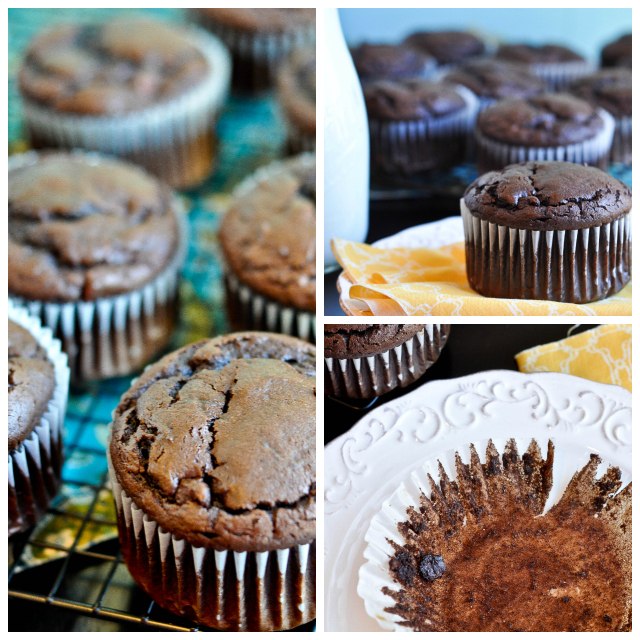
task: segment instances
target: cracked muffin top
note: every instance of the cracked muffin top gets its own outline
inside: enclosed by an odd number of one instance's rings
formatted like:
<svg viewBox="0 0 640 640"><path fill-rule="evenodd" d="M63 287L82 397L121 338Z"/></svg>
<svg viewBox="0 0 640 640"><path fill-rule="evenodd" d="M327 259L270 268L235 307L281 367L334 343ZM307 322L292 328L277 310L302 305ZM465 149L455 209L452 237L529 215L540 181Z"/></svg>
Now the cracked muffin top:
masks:
<svg viewBox="0 0 640 640"><path fill-rule="evenodd" d="M31 300L64 301L92 300L134 290L146 284L167 266L178 250L178 224L172 192L164 185L142 170L130 164L93 155L73 152L26 155L16 160L8 175L8 203L9 257L8 282L10 294Z"/></svg>
<svg viewBox="0 0 640 640"><path fill-rule="evenodd" d="M408 80L388 81L382 80L367 84L363 90L368 114L370 118L388 121L399 120L417 120L446 117L467 109L467 102L461 93L462 89L450 84L418 80Z"/></svg>
<svg viewBox="0 0 640 640"><path fill-rule="evenodd" d="M455 64L472 57L483 55L486 49L484 42L479 38L471 33L459 31L423 31L414 33L405 38L404 43L434 57L440 65Z"/></svg>
<svg viewBox="0 0 640 640"><path fill-rule="evenodd" d="M631 208L631 191L625 184L597 168L572 163L551 161L547 162L531 162L510 165L501 170L489 172L477 178L464 192L464 203L473 215L481 219L513 228L544 231L579 229L606 224L627 214Z"/></svg>
<svg viewBox="0 0 640 640"><path fill-rule="evenodd" d="M325 325L324 342L324 357L339 358L356 358L378 354L401 345L419 332L424 330L425 325L421 324L340 324L336 325Z"/></svg>
<svg viewBox="0 0 640 640"><path fill-rule="evenodd" d="M524 98L542 93L547 89L543 80L526 71L519 65L499 60L487 59L483 60L472 60L462 64L445 75L443 81L460 84L466 87L481 99L496 100L503 98Z"/></svg>
<svg viewBox="0 0 640 640"><path fill-rule="evenodd" d="M315 154L303 154L290 160L274 163L258 171L238 188L221 224L219 235L224 256L229 268L241 282L257 292L286 306L311 311L315 310L316 284L316 246L315 239L316 217L315 201L316 187L316 173Z"/></svg>
<svg viewBox="0 0 640 640"><path fill-rule="evenodd" d="M490 106L478 116L477 129L485 136L501 142L526 146L551 146L577 143L592 139L605 129L605 123L601 113L597 107L575 96L557 93L535 96L525 99L502 100Z"/></svg>
<svg viewBox="0 0 640 640"><path fill-rule="evenodd" d="M198 546L239 551L264 551L307 543L315 539L315 348L302 340L274 334L254 332L233 334L195 343L166 356L144 372L122 398L114 414L110 454L116 477L124 490L142 510L166 530Z"/></svg>
<svg viewBox="0 0 640 640"><path fill-rule="evenodd" d="M19 73L20 89L24 97L33 102L62 112L85 115L113 115L133 112L178 97L208 76L210 72L206 59L196 46L185 28L146 18L116 18L101 24L63 24L52 27L35 38L28 48Z"/></svg>
<svg viewBox="0 0 640 640"><path fill-rule="evenodd" d="M395 603L385 610L400 617L399 625L417 631L629 631L631 627L631 483L622 488L620 468L611 467L599 473L600 458L595 454L576 472L558 501L545 511L553 481L554 446L549 440L546 461L535 439L521 457L513 439L501 453L490 440L484 464L473 445L468 465L456 454L456 478L449 478L441 464L439 482L429 476L430 498L422 494L418 506L407 509L407 520L398 524L401 543L391 542L395 552L388 565L394 588L382 587Z"/></svg>
<svg viewBox="0 0 640 640"><path fill-rule="evenodd" d="M316 14L314 9L306 8L202 8L200 9L191 9L191 11L202 13L210 19L232 28L249 32L266 33L284 33L297 30L302 27L315 25Z"/></svg>
<svg viewBox="0 0 640 640"><path fill-rule="evenodd" d="M45 412L48 404L53 396L55 383L54 366L48 359L46 352L26 328L10 320L8 326L8 445L9 451L15 450L29 435L36 426Z"/></svg>
<svg viewBox="0 0 640 640"><path fill-rule="evenodd" d="M616 118L631 117L632 113L632 73L630 69L622 68L609 68L581 78L571 85L569 91L580 98L598 106L604 109Z"/></svg>
<svg viewBox="0 0 640 640"><path fill-rule="evenodd" d="M518 63L531 64L561 63L570 62L585 62L584 58L567 47L552 44L540 45L516 44L506 44L500 46L495 54L496 58Z"/></svg>
<svg viewBox="0 0 640 640"><path fill-rule="evenodd" d="M433 71L436 67L435 59L424 53L406 45L364 43L350 50L351 54L358 75L362 83L378 80L396 80L406 78L423 78Z"/></svg>

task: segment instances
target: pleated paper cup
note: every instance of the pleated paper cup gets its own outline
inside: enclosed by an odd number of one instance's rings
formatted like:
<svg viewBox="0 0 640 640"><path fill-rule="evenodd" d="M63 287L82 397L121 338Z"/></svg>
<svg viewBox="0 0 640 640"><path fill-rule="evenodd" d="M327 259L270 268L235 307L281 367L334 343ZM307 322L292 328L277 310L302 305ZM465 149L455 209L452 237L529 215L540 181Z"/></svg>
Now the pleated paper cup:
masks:
<svg viewBox="0 0 640 640"><path fill-rule="evenodd" d="M527 146L505 143L494 140L481 133L477 124L475 130L475 146L478 168L480 173L502 168L510 164L532 161L561 161L592 165L604 170L608 167L610 153L614 137L615 121L609 113L602 109L597 109L598 113L603 121L603 129L592 138L579 143L545 147Z"/></svg>
<svg viewBox="0 0 640 640"><path fill-rule="evenodd" d="M588 74L593 73L594 69L592 64L585 60L577 60L575 61L553 63L535 63L530 65L526 65L528 70L545 82L551 91L560 92L565 90L578 79Z"/></svg>
<svg viewBox="0 0 640 640"><path fill-rule="evenodd" d="M87 149L121 157L141 166L175 188L193 187L203 181L211 173L215 154L215 125L227 96L231 74L231 60L228 52L218 39L195 27L182 27L189 30L190 41L204 56L210 69L209 76L177 97L141 110L125 114L94 116L60 113L32 102L23 96L25 125L32 144L35 148Z"/></svg>
<svg viewBox="0 0 640 640"><path fill-rule="evenodd" d="M218 37L231 52L233 60L233 88L241 92L260 93L271 89L275 85L277 73L283 60L294 50L315 45L315 23L300 26L294 30L277 33L250 32L220 23L200 11L190 12L201 26Z"/></svg>
<svg viewBox="0 0 640 640"><path fill-rule="evenodd" d="M513 228L487 221L474 216L461 198L461 213L464 227L467 277L471 287L480 294L489 297L544 300L582 304L595 301L614 294L625 286L631 277L631 212L609 223L584 229L537 231Z"/></svg>
<svg viewBox="0 0 640 640"><path fill-rule="evenodd" d="M10 294L9 299L16 306L24 308L52 330L68 357L72 383L76 384L132 374L153 358L169 342L177 321L180 274L186 255L188 238L188 224L183 204L176 196L171 203L177 220L178 234L177 245L174 255L165 268L143 287L121 294L89 301L56 302L26 299ZM37 158L37 154L32 152L11 157L9 165L10 169L29 164ZM74 151L100 163L100 155Z"/></svg>
<svg viewBox="0 0 640 640"><path fill-rule="evenodd" d="M232 324L238 328L287 334L314 343L316 334L316 317L315 313L283 305L276 301L263 296L241 282L236 276L226 269L225 278L225 287Z"/></svg>
<svg viewBox="0 0 640 640"><path fill-rule="evenodd" d="M356 399L367 399L382 395L398 387L404 387L419 379L437 359L447 340L450 326L442 324L426 324L422 330L400 345L379 354L357 358L335 358L325 357L325 393L329 396Z"/></svg>
<svg viewBox="0 0 640 640"><path fill-rule="evenodd" d="M629 115L621 118L616 118L615 123L615 131L609 160L613 163L621 163L627 165L631 165L632 161L632 119Z"/></svg>
<svg viewBox="0 0 640 640"><path fill-rule="evenodd" d="M426 120L388 121L370 119L369 124L372 170L388 174L410 175L435 169L448 168L464 161L468 137L473 129L479 106L479 102L475 95L463 86L456 86L456 92L465 100L465 108L455 113L443 117Z"/></svg>
<svg viewBox="0 0 640 640"><path fill-rule="evenodd" d="M38 319L29 315L25 309L18 308L9 301L8 308L9 319L27 330L44 350L54 369L54 387L52 396L48 403L42 416L30 434L13 450L8 453L8 530L9 536L30 528L46 511L50 502L58 491L63 457L62 430L68 397L69 379L69 370L66 355L62 352L60 342L54 338L51 330L42 326Z"/></svg>
<svg viewBox="0 0 640 640"><path fill-rule="evenodd" d="M268 631L294 628L315 618L315 542L265 552L240 552L196 546L164 529L135 504L135 500L122 489L109 459L109 470L116 507L120 542L123 555L133 577L158 604L176 614L188 617L200 624L227 631Z"/></svg>

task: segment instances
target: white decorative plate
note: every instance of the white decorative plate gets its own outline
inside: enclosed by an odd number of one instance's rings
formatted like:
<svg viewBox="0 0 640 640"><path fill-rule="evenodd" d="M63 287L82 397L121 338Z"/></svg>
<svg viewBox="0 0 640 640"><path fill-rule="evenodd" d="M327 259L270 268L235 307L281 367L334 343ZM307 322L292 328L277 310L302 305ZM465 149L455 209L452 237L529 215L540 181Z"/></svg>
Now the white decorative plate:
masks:
<svg viewBox="0 0 640 640"><path fill-rule="evenodd" d="M547 438L555 443L554 484L549 500L553 501L560 495L573 473L587 462L590 453L597 452L605 462L620 467L625 483L631 479L631 394L621 387L600 384L568 375L549 373L525 374L509 371L488 371L456 379L430 382L414 391L371 412L350 430L330 443L325 450L325 605L326 631L382 631L382 627L368 614L357 591L359 570L364 563L365 536L372 519L403 482L410 483L411 473L439 457L446 463L456 449L464 456L470 442L475 443L482 457L487 440L493 439L498 447L515 436L520 452L524 451L532 438L536 438L545 452Z"/></svg>
<svg viewBox="0 0 640 640"><path fill-rule="evenodd" d="M464 232L461 215L447 218L406 229L392 236L375 241L372 246L382 248L397 248L402 247L411 248L415 247L436 248L464 241ZM366 306L362 305L356 300L350 300L348 293L352 283L343 271L338 278L337 286L340 296L339 301L342 308L348 315L356 315L365 310Z"/></svg>

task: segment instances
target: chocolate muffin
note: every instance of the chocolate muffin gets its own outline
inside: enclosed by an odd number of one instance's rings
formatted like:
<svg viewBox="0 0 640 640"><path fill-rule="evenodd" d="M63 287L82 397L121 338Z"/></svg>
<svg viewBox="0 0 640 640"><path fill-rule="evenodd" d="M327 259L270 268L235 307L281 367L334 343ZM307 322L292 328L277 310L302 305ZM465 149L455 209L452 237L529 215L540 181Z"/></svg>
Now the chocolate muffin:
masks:
<svg viewBox="0 0 640 640"><path fill-rule="evenodd" d="M258 93L272 88L275 84L277 74L281 63L295 49L313 47L315 42L315 9L309 8L204 8L190 10L191 14L201 25L221 39L231 52L233 57L233 70L232 83L234 89L241 92Z"/></svg>
<svg viewBox="0 0 640 640"><path fill-rule="evenodd" d="M465 156L466 143L477 113L478 101L470 91L459 85L416 80L374 81L363 88L369 122L372 173L381 172L385 174L413 174L434 169L448 168L462 162Z"/></svg>
<svg viewBox="0 0 640 640"><path fill-rule="evenodd" d="M622 68L612 68L601 70L593 74L585 76L573 84L568 90L574 95L592 104L605 110L612 115L615 121L615 131L610 156L610 161L631 164L632 160L632 74L630 69Z"/></svg>
<svg viewBox="0 0 640 640"><path fill-rule="evenodd" d="M564 162L530 162L507 166L503 170L486 173L478 178L466 190L460 205L464 224L467 274L470 286L480 294L491 297L551 300L574 303L586 303L614 294L630 280L631 254L630 220L631 192L623 183L597 168Z"/></svg>
<svg viewBox="0 0 640 640"><path fill-rule="evenodd" d="M455 478L450 478L441 465L438 481L428 475L418 504L408 506L405 521L397 523L396 533L379 525L378 538L386 535L393 552L388 562L389 586L381 587L386 602L393 602L383 612L399 629L430 632L573 631L631 631L631 483L622 488L620 468L610 467L597 479L601 459L595 453L575 474L552 508L545 510L553 484L554 446L549 440L545 459L535 439L521 457L514 440L510 440L501 454L490 440L484 464L473 445L468 465L456 453ZM388 551L383 541L374 541L374 549L384 558Z"/></svg>
<svg viewBox="0 0 640 640"><path fill-rule="evenodd" d="M51 27L35 38L29 45L19 72L19 85L24 104L25 124L32 146L36 148L84 148L121 156L143 166L175 187L194 186L210 174L214 158L214 125L227 93L230 74L230 61L227 53L218 40L199 30L143 18L115 18L102 24L64 24Z"/></svg>
<svg viewBox="0 0 640 640"><path fill-rule="evenodd" d="M219 236L225 265L225 278L230 315L233 327L274 331L297 336L311 341L315 341L315 298L316 294L315 249L316 212L315 207L315 154L303 154L286 161L273 163L261 169L238 187L220 226Z"/></svg>
<svg viewBox="0 0 640 640"><path fill-rule="evenodd" d="M625 67L631 69L632 65L632 34L628 33L621 36L617 39L604 46L601 52L601 67Z"/></svg>
<svg viewBox="0 0 640 640"><path fill-rule="evenodd" d="M522 44L506 44L499 47L495 55L497 59L501 59L509 62L523 65L531 72L545 81L549 89L553 91L561 91L578 78L589 73L592 69L591 65L581 56L567 47L553 44L538 45Z"/></svg>
<svg viewBox="0 0 640 640"><path fill-rule="evenodd" d="M359 79L363 85L371 81L384 80L423 79L432 75L437 65L434 58L405 45L364 43L350 50Z"/></svg>
<svg viewBox="0 0 640 640"><path fill-rule="evenodd" d="M230 631L269 631L295 627L315 618L315 347L291 337L263 333L243 333L219 337L183 347L147 369L122 398L115 411L109 455L122 553L134 579L162 606L201 624Z"/></svg>
<svg viewBox="0 0 640 640"><path fill-rule="evenodd" d="M486 53L485 43L478 37L470 33L462 31L418 31L406 37L403 43L435 58L440 67L459 64L471 58L482 56Z"/></svg>
<svg viewBox="0 0 640 640"><path fill-rule="evenodd" d="M175 324L179 271L183 260L186 237L180 206L169 188L135 166L93 154L76 153L30 153L10 158L8 182L9 215L8 288L11 299L27 307L54 331L69 357L73 380L77 382L129 374L137 370L167 344Z"/></svg>
<svg viewBox="0 0 640 640"><path fill-rule="evenodd" d="M62 428L68 393L69 375L66 357L61 351L59 341L53 339L50 330L42 328L38 320L10 303L8 329L8 447L9 455L8 478L8 535L13 535L29 528L43 515L58 490L62 463Z"/></svg>
<svg viewBox="0 0 640 640"><path fill-rule="evenodd" d="M287 149L290 154L300 153L304 151L314 151L316 138L316 57L314 48L295 51L283 65L278 76L278 101L283 113L287 129Z"/></svg>
<svg viewBox="0 0 640 640"><path fill-rule="evenodd" d="M545 83L534 75L523 70L521 66L498 60L489 59L485 60L474 60L466 62L444 75L444 81L465 86L477 96L480 102L480 111L496 101L505 98L526 98L543 93L546 87Z"/></svg>
<svg viewBox="0 0 640 640"><path fill-rule="evenodd" d="M476 122L475 133L478 168L480 172L501 168L509 164L531 160L565 160L582 164L590 164L605 169L608 165L615 124L610 114L600 108L569 94L545 94L524 99L502 100L489 107L480 114Z"/></svg>
<svg viewBox="0 0 640 640"><path fill-rule="evenodd" d="M367 399L382 395L398 387L404 387L416 381L437 360L449 334L450 326L442 324L349 324L345 325L325 325L324 347L325 351L325 395L356 399Z"/></svg>

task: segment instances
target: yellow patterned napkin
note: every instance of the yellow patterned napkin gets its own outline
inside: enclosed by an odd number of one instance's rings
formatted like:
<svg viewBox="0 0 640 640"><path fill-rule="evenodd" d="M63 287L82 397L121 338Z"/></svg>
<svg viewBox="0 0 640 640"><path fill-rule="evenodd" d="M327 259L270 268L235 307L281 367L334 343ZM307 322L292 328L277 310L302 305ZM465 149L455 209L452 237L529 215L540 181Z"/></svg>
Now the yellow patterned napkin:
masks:
<svg viewBox="0 0 640 640"><path fill-rule="evenodd" d="M524 372L558 372L571 374L598 382L620 385L631 392L632 326L609 324L581 333L559 341L543 345L521 352L515 357L520 370Z"/></svg>
<svg viewBox="0 0 640 640"><path fill-rule="evenodd" d="M601 315L610 316L631 315L631 283L616 295L599 301L583 305L533 300L520 300L484 297L469 288L466 276L464 243L456 243L435 249L421 248L381 248L337 239L332 242L334 255L344 270L347 282L347 290L342 289L342 303L349 315L480 315L484 316L497 315L592 316Z"/></svg>

